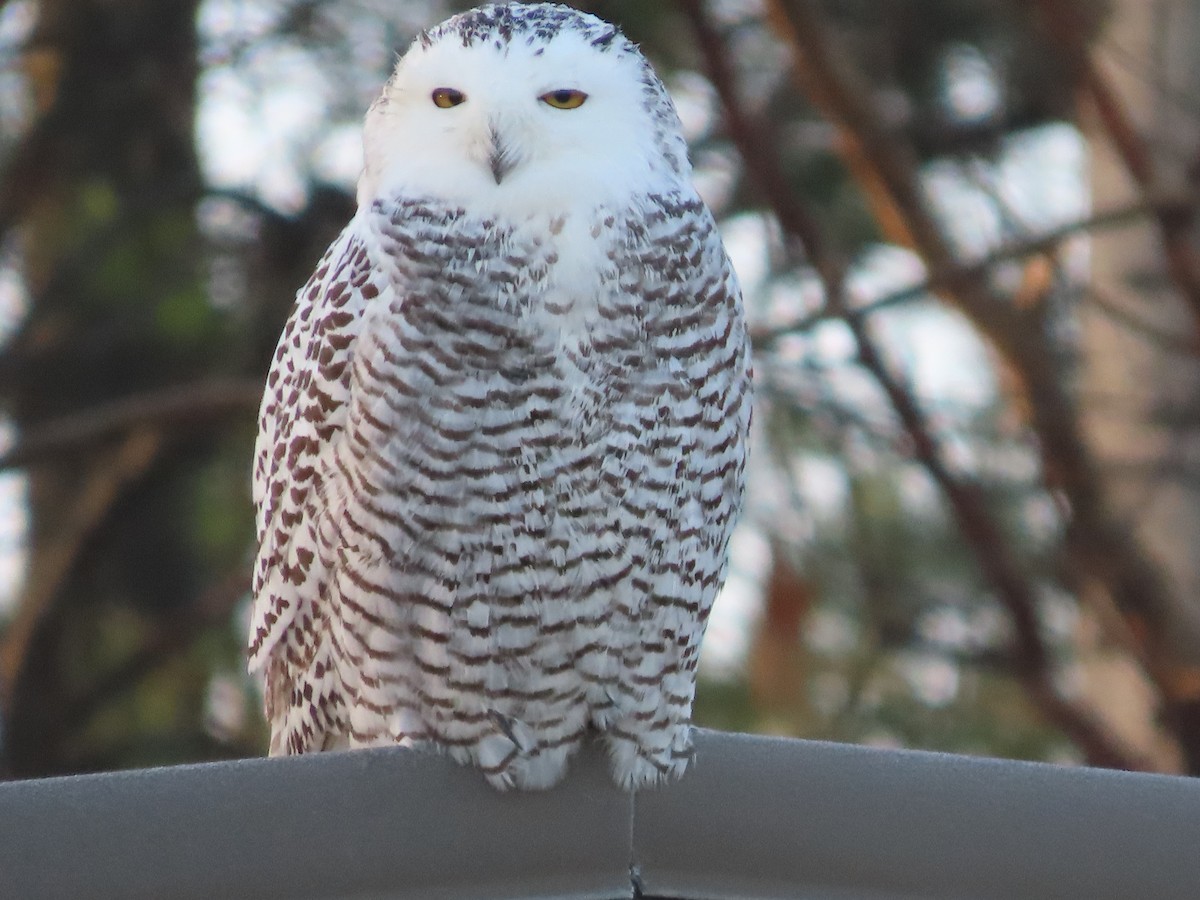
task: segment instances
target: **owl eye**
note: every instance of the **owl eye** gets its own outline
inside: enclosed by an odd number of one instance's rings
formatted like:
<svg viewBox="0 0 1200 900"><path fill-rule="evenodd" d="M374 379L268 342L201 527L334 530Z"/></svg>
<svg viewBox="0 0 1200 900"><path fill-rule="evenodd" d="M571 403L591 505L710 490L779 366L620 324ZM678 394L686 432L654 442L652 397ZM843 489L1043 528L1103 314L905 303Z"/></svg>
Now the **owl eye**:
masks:
<svg viewBox="0 0 1200 900"><path fill-rule="evenodd" d="M435 89L432 93L432 100L435 106L444 109L448 109L461 104L466 100L465 94L453 88L442 87Z"/></svg>
<svg viewBox="0 0 1200 900"><path fill-rule="evenodd" d="M539 99L552 107L565 110L576 109L584 103L588 96L585 92L573 89L560 89L543 94Z"/></svg>

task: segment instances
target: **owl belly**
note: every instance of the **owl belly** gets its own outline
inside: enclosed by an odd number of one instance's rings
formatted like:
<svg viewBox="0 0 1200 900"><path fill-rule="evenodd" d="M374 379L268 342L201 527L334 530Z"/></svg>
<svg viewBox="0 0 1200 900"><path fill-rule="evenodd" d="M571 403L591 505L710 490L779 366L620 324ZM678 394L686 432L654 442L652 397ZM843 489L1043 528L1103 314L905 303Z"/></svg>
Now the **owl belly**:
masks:
<svg viewBox="0 0 1200 900"><path fill-rule="evenodd" d="M578 389L579 374L533 356L486 370L431 373L393 374L388 387L352 410L345 469L362 475L341 497L347 520L362 523L362 532L344 540L336 583L347 684L352 687L352 744L432 741L461 760L477 763L496 783L536 786L557 781L569 756L594 721L604 722L618 697L617 670L635 636L633 570L605 436L600 392Z"/></svg>

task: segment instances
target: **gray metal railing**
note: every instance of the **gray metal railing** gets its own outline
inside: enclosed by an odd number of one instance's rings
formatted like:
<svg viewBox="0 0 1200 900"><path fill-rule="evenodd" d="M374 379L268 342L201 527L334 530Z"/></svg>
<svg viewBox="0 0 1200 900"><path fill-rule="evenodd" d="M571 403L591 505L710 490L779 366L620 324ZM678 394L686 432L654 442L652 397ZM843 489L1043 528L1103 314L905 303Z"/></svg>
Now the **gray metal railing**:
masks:
<svg viewBox="0 0 1200 900"><path fill-rule="evenodd" d="M124 772L0 785L0 897L7 898L517 898L921 898L1023 900L1027 898L1200 898L1200 780L700 732L695 764L680 784L630 797L611 786L601 752L590 747L574 763L567 783L547 793L496 793L476 773L431 754L391 749Z"/></svg>

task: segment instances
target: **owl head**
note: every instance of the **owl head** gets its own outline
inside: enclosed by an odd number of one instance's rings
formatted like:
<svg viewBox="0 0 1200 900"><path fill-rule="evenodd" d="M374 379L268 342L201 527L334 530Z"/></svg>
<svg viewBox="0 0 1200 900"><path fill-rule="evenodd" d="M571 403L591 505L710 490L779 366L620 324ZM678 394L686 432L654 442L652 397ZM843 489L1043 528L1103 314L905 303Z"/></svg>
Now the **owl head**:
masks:
<svg viewBox="0 0 1200 900"><path fill-rule="evenodd" d="M563 5L550 3L486 5L454 17L420 35L396 65L395 72L367 115L364 132L364 171L359 187L359 205L395 196L422 197L480 208L499 214L531 213L615 202L639 192L662 191L689 178L689 165L677 114L662 83L638 49L613 24Z"/></svg>

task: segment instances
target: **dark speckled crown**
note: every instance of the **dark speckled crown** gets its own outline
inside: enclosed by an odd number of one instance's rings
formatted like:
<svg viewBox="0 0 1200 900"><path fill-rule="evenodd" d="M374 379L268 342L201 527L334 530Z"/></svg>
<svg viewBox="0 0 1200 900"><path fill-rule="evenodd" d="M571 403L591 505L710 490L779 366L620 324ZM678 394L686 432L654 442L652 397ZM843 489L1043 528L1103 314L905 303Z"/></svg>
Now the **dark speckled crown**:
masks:
<svg viewBox="0 0 1200 900"><path fill-rule="evenodd" d="M616 26L564 5L555 3L514 3L487 4L457 15L421 34L419 41L426 47L451 35L457 35L466 47L493 41L498 49L515 41L522 41L529 45L547 42L563 31L575 31L597 48L606 49L613 47L626 52L636 50Z"/></svg>

